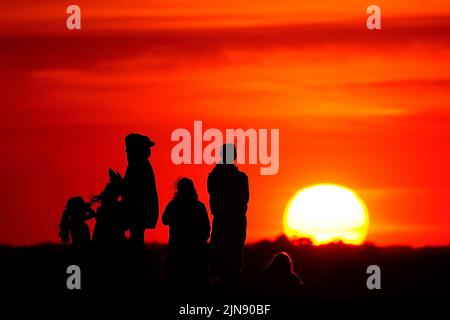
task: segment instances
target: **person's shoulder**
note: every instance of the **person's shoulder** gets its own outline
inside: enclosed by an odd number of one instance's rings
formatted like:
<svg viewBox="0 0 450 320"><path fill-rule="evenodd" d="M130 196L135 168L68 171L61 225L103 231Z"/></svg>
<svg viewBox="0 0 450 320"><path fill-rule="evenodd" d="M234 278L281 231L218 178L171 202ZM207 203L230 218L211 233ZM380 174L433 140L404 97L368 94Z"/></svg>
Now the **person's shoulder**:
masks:
<svg viewBox="0 0 450 320"><path fill-rule="evenodd" d="M242 171L241 172L238 168L238 174L240 178L244 180L248 180L248 177L246 173Z"/></svg>
<svg viewBox="0 0 450 320"><path fill-rule="evenodd" d="M143 164L144 168L148 170L153 171L153 168L151 162L147 159Z"/></svg>
<svg viewBox="0 0 450 320"><path fill-rule="evenodd" d="M291 272L289 276L289 277L294 285L297 286L301 286L303 282L302 282L301 278L296 274L297 273Z"/></svg>
<svg viewBox="0 0 450 320"><path fill-rule="evenodd" d="M217 185L221 179L221 174L219 165L216 165L211 171L208 175L207 180L208 187L208 191L212 188L214 189Z"/></svg>
<svg viewBox="0 0 450 320"><path fill-rule="evenodd" d="M219 164L218 166L217 163L208 175L209 177L212 176L216 175L220 169Z"/></svg>
<svg viewBox="0 0 450 320"><path fill-rule="evenodd" d="M206 207L204 203L198 200L197 200L196 204L199 209L204 210L202 209L206 210Z"/></svg>
<svg viewBox="0 0 450 320"><path fill-rule="evenodd" d="M167 208L172 208L176 206L176 200L172 199L173 200L170 200L166 207Z"/></svg>

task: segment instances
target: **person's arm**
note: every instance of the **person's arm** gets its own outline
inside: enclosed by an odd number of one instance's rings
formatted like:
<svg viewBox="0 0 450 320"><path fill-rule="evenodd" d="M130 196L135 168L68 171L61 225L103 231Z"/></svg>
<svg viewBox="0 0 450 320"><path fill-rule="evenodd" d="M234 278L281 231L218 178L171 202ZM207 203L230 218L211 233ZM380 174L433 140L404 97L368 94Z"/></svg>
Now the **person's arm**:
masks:
<svg viewBox="0 0 450 320"><path fill-rule="evenodd" d="M171 201L166 207L162 216L162 221L164 225L170 225L172 214L173 216L173 202Z"/></svg>
<svg viewBox="0 0 450 320"><path fill-rule="evenodd" d="M200 202L200 221L202 240L203 238L206 242L210 237L210 230L211 232L210 222L209 222L207 210L204 204Z"/></svg>
<svg viewBox="0 0 450 320"><path fill-rule="evenodd" d="M61 219L60 226L59 224L60 230L58 234L62 241L62 242L67 243L70 239L69 227L70 225L70 212L71 211L67 210L63 212Z"/></svg>
<svg viewBox="0 0 450 320"><path fill-rule="evenodd" d="M85 220L88 220L95 217L96 214L94 210L89 206L87 209L85 217Z"/></svg>
<svg viewBox="0 0 450 320"><path fill-rule="evenodd" d="M248 177L245 173L243 174L244 178L244 198L245 204L248 204L249 200L249 186Z"/></svg>
<svg viewBox="0 0 450 320"><path fill-rule="evenodd" d="M157 192L156 181L153 169L152 168L150 164L150 218L149 225L151 228L155 228L158 220L159 214L159 201Z"/></svg>
<svg viewBox="0 0 450 320"><path fill-rule="evenodd" d="M217 212L218 199L217 194L218 194L216 190L216 183L215 179L214 172L211 172L208 177L207 182L207 190L209 194L209 204L211 212L211 215L215 215Z"/></svg>

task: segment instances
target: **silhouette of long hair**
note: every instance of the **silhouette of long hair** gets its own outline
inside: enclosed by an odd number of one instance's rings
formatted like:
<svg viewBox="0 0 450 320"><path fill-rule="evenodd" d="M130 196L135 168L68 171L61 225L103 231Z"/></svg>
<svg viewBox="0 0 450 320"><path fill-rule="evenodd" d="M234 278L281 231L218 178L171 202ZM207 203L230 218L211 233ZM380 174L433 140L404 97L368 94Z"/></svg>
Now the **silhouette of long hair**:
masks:
<svg viewBox="0 0 450 320"><path fill-rule="evenodd" d="M98 195L91 196L91 203L96 203L101 202L102 204L109 203L116 201L121 194L122 188L123 179L119 173L109 168L108 174L110 179L104 190Z"/></svg>
<svg viewBox="0 0 450 320"><path fill-rule="evenodd" d="M114 244L114 247L119 244L123 244L126 238L125 235L125 230L129 227L124 214L124 208L123 203L120 199L122 195L123 185L123 178L119 173L109 168L109 182L100 194L91 198L92 203L100 202L100 206L97 208L96 221L92 241L97 246L104 246L108 247Z"/></svg>
<svg viewBox="0 0 450 320"><path fill-rule="evenodd" d="M189 201L196 201L198 200L198 196L192 180L188 178L181 178L177 181L176 186L176 191L174 195L174 200Z"/></svg>
<svg viewBox="0 0 450 320"><path fill-rule="evenodd" d="M87 204L81 196L70 198L67 202L61 217L61 221L59 225L60 230L59 235L63 243L67 243L70 238L70 231L71 227L75 224L84 222L85 213L89 206L89 202Z"/></svg>
<svg viewBox="0 0 450 320"><path fill-rule="evenodd" d="M269 262L262 274L260 280L260 287L267 293L274 295L293 294L303 282L294 271L293 263L289 254L285 252L280 252L275 254Z"/></svg>
<svg viewBox="0 0 450 320"><path fill-rule="evenodd" d="M266 267L264 272L267 272L280 274L285 273L289 273L293 272L293 263L291 258L289 254L285 252L278 252L280 253L276 253L268 263Z"/></svg>

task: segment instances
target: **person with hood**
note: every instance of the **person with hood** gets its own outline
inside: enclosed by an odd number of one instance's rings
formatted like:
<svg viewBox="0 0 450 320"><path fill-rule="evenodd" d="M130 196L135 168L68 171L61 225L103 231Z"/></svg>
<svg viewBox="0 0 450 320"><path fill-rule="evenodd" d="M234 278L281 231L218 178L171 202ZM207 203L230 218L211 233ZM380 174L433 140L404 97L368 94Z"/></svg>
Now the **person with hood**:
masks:
<svg viewBox="0 0 450 320"><path fill-rule="evenodd" d="M144 246L144 235L146 229L155 229L159 214L159 207L157 190L154 172L149 160L151 153L151 148L156 144L146 136L134 133L126 136L125 141L128 165L124 178L124 182L123 199L128 221L130 234L130 245L132 249L143 250Z"/></svg>

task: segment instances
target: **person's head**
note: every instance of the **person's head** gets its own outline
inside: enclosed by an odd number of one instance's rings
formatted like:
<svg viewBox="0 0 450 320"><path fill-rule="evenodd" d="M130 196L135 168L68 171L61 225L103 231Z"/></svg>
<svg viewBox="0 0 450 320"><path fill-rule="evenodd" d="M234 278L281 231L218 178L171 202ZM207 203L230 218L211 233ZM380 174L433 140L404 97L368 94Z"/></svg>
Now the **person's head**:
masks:
<svg viewBox="0 0 450 320"><path fill-rule="evenodd" d="M176 192L174 198L176 200L189 200L196 201L198 198L198 196L192 180L188 178L182 178L177 181L176 186Z"/></svg>
<svg viewBox="0 0 450 320"><path fill-rule="evenodd" d="M125 143L128 162L133 162L138 161L149 158L151 154L151 149L155 144L155 142L151 141L147 136L134 133L125 136Z"/></svg>
<svg viewBox="0 0 450 320"><path fill-rule="evenodd" d="M109 168L109 177L110 179L104 190L98 195L91 198L91 203L101 202L102 205L108 205L116 203L120 197L121 193L122 178L120 174Z"/></svg>
<svg viewBox="0 0 450 320"><path fill-rule="evenodd" d="M71 222L78 222L83 221L83 217L86 212L90 207L90 204L85 202L81 195L76 197L70 198L67 202L62 215L61 221L59 226L60 228L59 236L63 242L69 242L69 231Z"/></svg>
<svg viewBox="0 0 450 320"><path fill-rule="evenodd" d="M91 201L94 203L101 202L101 206L106 206L111 205L117 202L119 197L119 193L118 191L114 186L113 184L109 183L108 183L105 188L99 195L95 196L92 197Z"/></svg>
<svg viewBox="0 0 450 320"><path fill-rule="evenodd" d="M223 145L220 151L220 153L221 159L219 163L222 164L233 164L237 157L237 154L235 146L233 143L232 143L223 144Z"/></svg>
<svg viewBox="0 0 450 320"><path fill-rule="evenodd" d="M280 252L275 254L269 263L267 267L267 269L269 269L273 272L279 273L280 274L289 273L293 271L293 263L291 258L288 253L284 252Z"/></svg>
<svg viewBox="0 0 450 320"><path fill-rule="evenodd" d="M81 196L77 196L77 197L70 198L67 202L65 209L74 213L80 212L81 213L85 213L86 211L90 206L90 204L85 202L83 198Z"/></svg>

